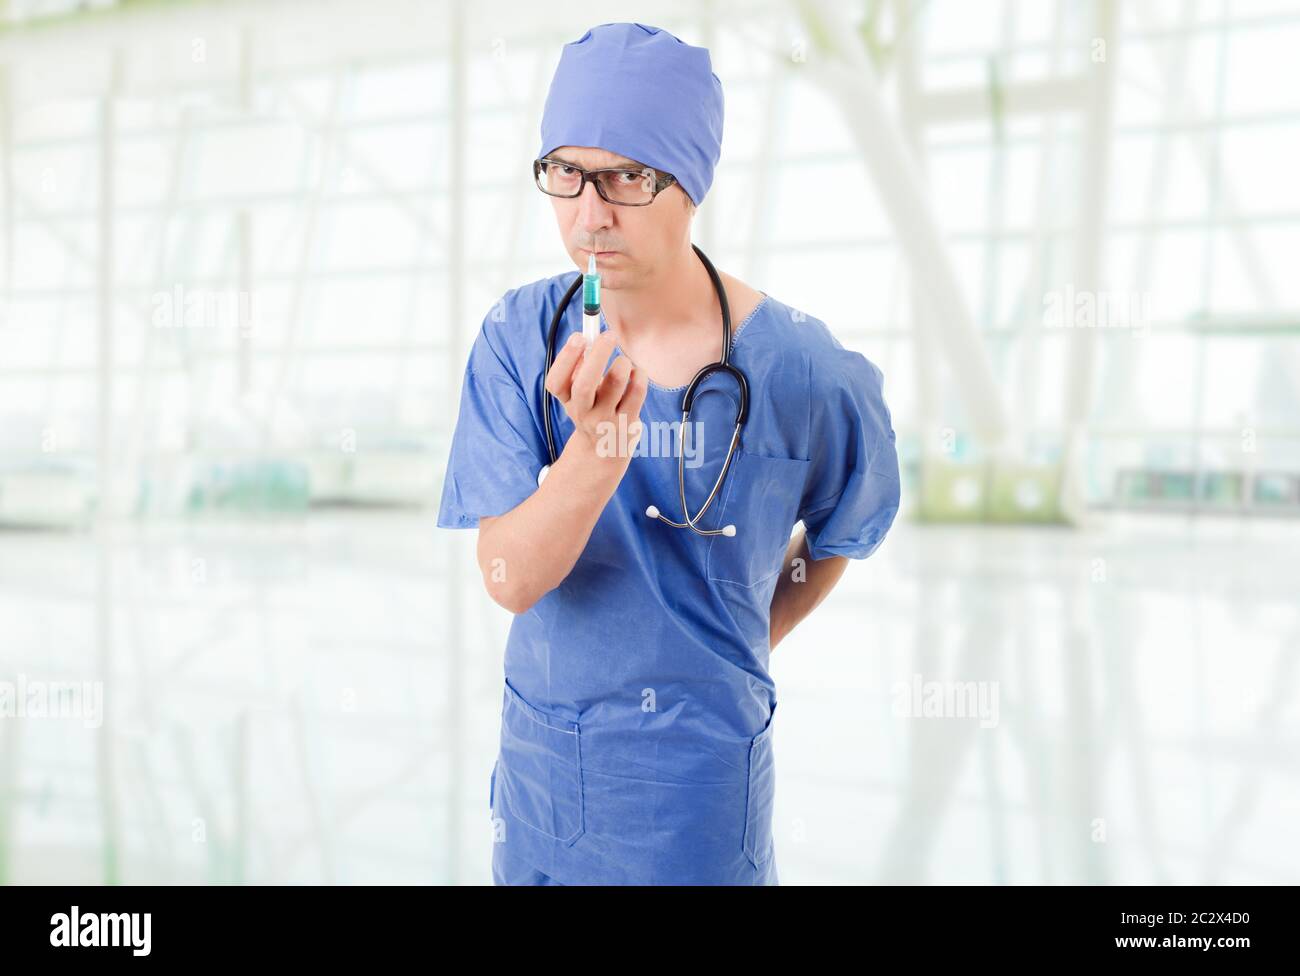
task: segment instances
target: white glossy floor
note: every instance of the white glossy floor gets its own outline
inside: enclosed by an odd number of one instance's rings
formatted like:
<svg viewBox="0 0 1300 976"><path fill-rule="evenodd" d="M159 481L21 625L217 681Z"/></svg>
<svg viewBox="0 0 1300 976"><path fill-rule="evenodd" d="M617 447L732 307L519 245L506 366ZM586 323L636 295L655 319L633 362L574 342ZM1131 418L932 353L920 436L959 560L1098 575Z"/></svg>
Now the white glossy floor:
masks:
<svg viewBox="0 0 1300 976"><path fill-rule="evenodd" d="M876 558L853 566L839 589L773 656L779 691L777 853L782 883L1297 883L1300 875L1300 545L1300 522L1109 515L1091 529L898 526ZM510 617L482 597L471 555L473 534L437 531L429 514L332 511L289 522L124 526L104 537L29 532L0 534L0 681L103 681L103 725L91 716L0 719L0 882L489 883L488 777L495 751L503 640ZM985 710L973 717L910 715L916 697L970 681Z"/></svg>

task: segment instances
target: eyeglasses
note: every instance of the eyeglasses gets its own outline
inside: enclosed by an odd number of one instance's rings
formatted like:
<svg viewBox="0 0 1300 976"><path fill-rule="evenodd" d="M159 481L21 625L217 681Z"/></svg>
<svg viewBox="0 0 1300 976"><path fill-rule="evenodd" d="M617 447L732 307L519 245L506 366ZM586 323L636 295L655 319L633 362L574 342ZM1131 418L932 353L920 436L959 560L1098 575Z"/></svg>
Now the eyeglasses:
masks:
<svg viewBox="0 0 1300 976"><path fill-rule="evenodd" d="M582 194L588 181L592 182L601 198L611 204L625 206L645 206L651 203L659 193L676 182L675 177L661 173L649 167L585 170L559 160L544 158L534 160L533 165L535 180L538 188L549 195L562 198L577 198Z"/></svg>

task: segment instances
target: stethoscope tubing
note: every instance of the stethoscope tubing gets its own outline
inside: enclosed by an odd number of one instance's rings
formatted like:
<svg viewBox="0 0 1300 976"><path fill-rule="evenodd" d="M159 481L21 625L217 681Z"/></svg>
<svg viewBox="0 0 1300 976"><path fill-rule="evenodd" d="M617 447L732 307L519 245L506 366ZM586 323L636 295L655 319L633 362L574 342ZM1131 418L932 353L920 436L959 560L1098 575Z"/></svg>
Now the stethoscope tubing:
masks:
<svg viewBox="0 0 1300 976"><path fill-rule="evenodd" d="M647 515L675 528L689 528L698 535L735 535L734 525L717 529L703 529L697 524L713 503L730 468L748 415L749 391L748 381L743 372L729 361L732 347L732 327L729 303L719 275L712 263L697 245L691 245L706 268L719 299L723 323L723 341L720 359L701 368L688 385L683 395L678 457L679 498L685 521L680 523L667 518L653 505L647 509ZM740 395L734 429L723 466L705 502L693 517L686 501L684 464L686 427L697 390L701 383L715 372L726 372L736 383ZM582 283L583 277L579 274L559 302L552 319L547 340L546 366L542 378L544 427L551 465L558 460L552 420L553 397L545 387L546 377L553 365L559 324L570 301Z"/></svg>

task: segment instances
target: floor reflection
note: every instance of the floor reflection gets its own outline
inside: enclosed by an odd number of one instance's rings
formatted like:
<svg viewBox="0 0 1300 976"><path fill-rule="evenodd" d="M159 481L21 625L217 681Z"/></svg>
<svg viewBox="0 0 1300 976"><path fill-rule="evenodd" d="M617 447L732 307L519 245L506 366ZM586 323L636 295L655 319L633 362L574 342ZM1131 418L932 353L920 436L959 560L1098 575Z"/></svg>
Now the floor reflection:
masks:
<svg viewBox="0 0 1300 976"><path fill-rule="evenodd" d="M1300 806L1296 706L1300 524L1247 520L1109 516L1090 530L916 526L900 523L877 557L853 565L840 587L773 655L779 691L777 849L783 883L1296 883L1300 854L1289 835ZM122 526L100 536L8 532L0 545L0 682L100 683L104 715L0 719L0 880L10 883L489 883L488 775L495 755L503 642L510 618L481 595L469 533L438 532L425 514L334 510L291 521ZM992 714L955 713L963 692L979 693Z"/></svg>

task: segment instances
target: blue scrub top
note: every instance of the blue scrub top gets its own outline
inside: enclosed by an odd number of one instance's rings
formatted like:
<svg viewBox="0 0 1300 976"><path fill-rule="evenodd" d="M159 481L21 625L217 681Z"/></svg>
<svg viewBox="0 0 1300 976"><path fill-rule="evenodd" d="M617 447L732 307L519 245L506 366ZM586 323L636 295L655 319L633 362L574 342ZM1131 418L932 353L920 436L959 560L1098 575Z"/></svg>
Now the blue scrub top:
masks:
<svg viewBox="0 0 1300 976"><path fill-rule="evenodd" d="M802 519L812 557L867 558L882 543L899 505L899 465L881 371L861 354L844 349L823 323L765 295L754 312L734 328L733 360L750 381L750 413L727 479L701 524L708 529L734 523L737 535L704 537L645 517L648 504L681 522L675 446L683 389L651 385L640 418L647 427L622 481L597 521L585 549L567 578L512 622L506 650L500 750L488 789L500 851L564 884L775 884L773 830L775 685L768 672L770 604L793 527ZM476 528L479 517L506 514L536 491L539 471L549 460L542 417L546 338L553 311L575 276L571 271L510 290L488 314L470 352L438 517L440 528ZM691 419L698 438L687 448L687 501L696 512L718 475L734 426L737 396L728 376L713 374L698 392ZM557 452L574 429L560 403L552 403ZM581 302L568 305L556 345L581 328Z"/></svg>

